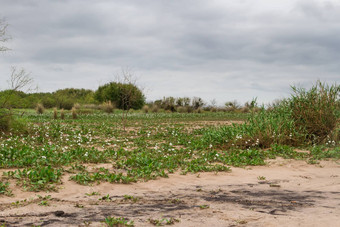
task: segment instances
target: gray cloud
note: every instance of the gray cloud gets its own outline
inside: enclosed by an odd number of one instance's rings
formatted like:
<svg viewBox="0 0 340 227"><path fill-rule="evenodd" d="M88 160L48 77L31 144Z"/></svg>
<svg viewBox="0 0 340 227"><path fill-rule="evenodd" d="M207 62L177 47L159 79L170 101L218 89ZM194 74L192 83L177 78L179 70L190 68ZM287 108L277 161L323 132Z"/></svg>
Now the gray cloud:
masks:
<svg viewBox="0 0 340 227"><path fill-rule="evenodd" d="M340 82L338 58L340 54L340 0L325 1L319 0L285 1L275 2L267 0L255 1L250 0L236 1L176 0L172 1L160 0L93 1L87 0L56 1L48 0L44 1L32 0L23 1L15 0L0 0L0 17L5 17L10 25L9 30L14 39L7 44L14 50L0 56L0 79L1 85L7 79L9 65L25 66L32 73L43 91L51 91L57 88L72 87L82 87L94 89L101 83L107 82L120 67L131 66L140 78L141 83L149 87L148 98L153 99L168 95L177 96L201 96L208 100L215 98L221 103L229 100L238 99L242 102L257 96L262 103L288 95L291 83L309 86L318 79L331 83Z"/></svg>

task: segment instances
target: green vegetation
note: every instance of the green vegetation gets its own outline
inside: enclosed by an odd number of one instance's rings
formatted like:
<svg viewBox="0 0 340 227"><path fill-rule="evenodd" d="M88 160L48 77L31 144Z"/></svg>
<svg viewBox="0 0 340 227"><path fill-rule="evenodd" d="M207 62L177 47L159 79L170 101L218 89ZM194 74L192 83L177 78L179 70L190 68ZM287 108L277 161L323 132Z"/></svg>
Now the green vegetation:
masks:
<svg viewBox="0 0 340 227"><path fill-rule="evenodd" d="M118 226L116 227L120 226L123 226L130 227L134 226L134 221L130 221L124 218L106 217L104 221L104 223L108 226L113 227Z"/></svg>
<svg viewBox="0 0 340 227"><path fill-rule="evenodd" d="M165 177L174 172L189 173L230 171L230 166L266 165L266 159L273 159L277 157L306 160L309 164L315 164L324 159L340 159L339 140L339 101L337 97L339 89L334 86L329 87L318 84L309 91L296 90L296 94L269 110L262 109L248 113L236 112L222 112L182 113L133 111L126 113L126 123L122 126L121 109L110 115L94 108L90 113L81 113L81 108L75 104L73 112L77 111L77 117L72 117L72 111L64 110L64 119L54 117L56 110L47 109L41 114L32 109L26 110L24 115L19 115L23 110L12 109L10 115L25 123L26 131L0 133L0 168L18 168L4 172L0 186L1 195L11 191L6 179L14 179L24 190L37 191L47 191L58 190L63 175L69 172L71 180L83 185L99 184L103 182L127 184L131 182L144 181ZM108 163L105 168L96 168L88 164L97 164ZM125 200L138 201L132 196L126 195ZM228 124L230 120L236 120L240 123ZM301 112L306 112L298 118L297 112ZM309 152L299 152L296 148L302 149ZM307 105L314 100L312 107ZM317 126L313 122L319 122Z"/></svg>
<svg viewBox="0 0 340 227"><path fill-rule="evenodd" d="M94 96L96 100L100 102L100 103L110 101L116 105L119 109L122 109L127 110L131 108L134 109L141 109L145 103L145 98L142 92L138 87L131 83L122 83L112 82L110 83L109 83L99 87Z"/></svg>

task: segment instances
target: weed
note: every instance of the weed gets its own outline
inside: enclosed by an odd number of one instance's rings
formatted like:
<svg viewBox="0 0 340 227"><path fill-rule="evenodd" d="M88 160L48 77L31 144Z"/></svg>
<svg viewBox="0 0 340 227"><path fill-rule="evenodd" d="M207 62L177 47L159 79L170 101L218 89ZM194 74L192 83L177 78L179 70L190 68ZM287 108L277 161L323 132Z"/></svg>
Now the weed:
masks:
<svg viewBox="0 0 340 227"><path fill-rule="evenodd" d="M9 188L9 184L10 186L9 182L4 182L0 181L0 195L3 194L8 196L12 196L13 195L11 190Z"/></svg>
<svg viewBox="0 0 340 227"><path fill-rule="evenodd" d="M258 176L257 179L261 181L267 180L266 179L266 177L262 176Z"/></svg>
<svg viewBox="0 0 340 227"><path fill-rule="evenodd" d="M37 167L20 170L10 171L4 173L5 176L11 178L16 179L18 180L17 184L22 185L20 186L28 187L28 190L32 191L51 190L56 190L55 185L60 183L60 179L62 175L62 169L54 169L50 166L37 166Z"/></svg>
<svg viewBox="0 0 340 227"><path fill-rule="evenodd" d="M92 191L94 192L84 194L87 196L96 196L101 194L98 192Z"/></svg>
<svg viewBox="0 0 340 227"><path fill-rule="evenodd" d="M199 205L200 209L207 209L211 207L208 205L200 205L200 207Z"/></svg>
<svg viewBox="0 0 340 227"><path fill-rule="evenodd" d="M170 218L154 219L149 218L148 221L152 224L156 226L171 225L176 224L174 223L179 222L179 219L173 218L172 217Z"/></svg>
<svg viewBox="0 0 340 227"><path fill-rule="evenodd" d="M127 219L120 217L119 218L113 217L106 217L104 221L104 222L106 225L111 227L115 226L119 227L117 226L123 226L130 227L134 226L134 221L130 221Z"/></svg>
<svg viewBox="0 0 340 227"><path fill-rule="evenodd" d="M136 203L140 198L129 195L124 195L124 200L127 201L128 200L133 202Z"/></svg>
<svg viewBox="0 0 340 227"><path fill-rule="evenodd" d="M101 201L109 201L113 200L111 199L109 194L107 194L107 195L100 198L98 199Z"/></svg>

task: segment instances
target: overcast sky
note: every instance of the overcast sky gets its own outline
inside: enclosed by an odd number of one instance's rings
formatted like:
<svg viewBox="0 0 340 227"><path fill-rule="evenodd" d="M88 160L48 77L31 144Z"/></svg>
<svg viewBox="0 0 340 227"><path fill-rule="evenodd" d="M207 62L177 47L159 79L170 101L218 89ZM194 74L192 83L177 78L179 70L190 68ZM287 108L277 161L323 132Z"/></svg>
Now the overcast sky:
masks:
<svg viewBox="0 0 340 227"><path fill-rule="evenodd" d="M145 88L147 100L155 100L164 96L187 97L199 96L208 102L214 99L221 105L226 101L237 100L242 103L257 96L260 103L266 103L278 98L287 97L290 92L290 85L309 87L319 79L324 82L331 83L340 82L340 0L324 1L320 0L179 0L16 0L0 0L0 18L5 18L9 25L8 33L13 38L5 44L12 50L0 55L0 89L6 89L11 66L23 67L30 72L41 93L69 87L95 89L100 85L113 80L121 68L129 67L138 80L138 85Z"/></svg>

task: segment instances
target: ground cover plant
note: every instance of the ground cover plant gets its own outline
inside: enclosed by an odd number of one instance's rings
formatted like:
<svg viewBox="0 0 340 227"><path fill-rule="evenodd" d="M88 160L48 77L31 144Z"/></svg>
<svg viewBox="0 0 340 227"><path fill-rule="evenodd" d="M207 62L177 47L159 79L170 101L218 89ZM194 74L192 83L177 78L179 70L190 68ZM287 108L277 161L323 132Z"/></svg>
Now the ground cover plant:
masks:
<svg viewBox="0 0 340 227"><path fill-rule="evenodd" d="M10 188L9 181L13 181L24 190L35 191L49 191L58 190L62 177L68 173L70 180L83 185L91 185L103 182L116 183L129 183L167 177L173 172L188 173L230 171L230 166L265 165L267 160L279 157L305 160L309 163L316 163L320 160L332 158L339 159L339 88L334 86L328 87L319 83L309 91L293 89L297 93L270 111L263 108L258 112L245 113L221 112L187 113L158 113L132 112L128 113L123 127L119 110L112 114L106 114L99 110L72 117L73 112L66 109L64 119L54 117L55 110L47 109L41 113L37 113L33 110L26 110L21 119L27 122L28 134L13 130L0 135L0 169L10 169L2 172L1 194L9 194ZM315 131L316 126L309 127L317 121L320 127ZM307 150L310 152L298 152L296 148ZM22 110L14 110L14 114L22 112ZM105 167L96 167L100 164L105 164ZM312 101L312 105L307 104Z"/></svg>

